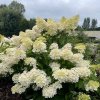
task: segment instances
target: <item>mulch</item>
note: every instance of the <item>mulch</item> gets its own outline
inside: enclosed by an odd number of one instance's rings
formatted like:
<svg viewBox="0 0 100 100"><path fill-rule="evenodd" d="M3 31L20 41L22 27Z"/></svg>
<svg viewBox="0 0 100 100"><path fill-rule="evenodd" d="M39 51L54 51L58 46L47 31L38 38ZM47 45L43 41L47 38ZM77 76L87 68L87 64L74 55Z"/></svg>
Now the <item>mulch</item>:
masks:
<svg viewBox="0 0 100 100"><path fill-rule="evenodd" d="M12 86L14 85L12 81L10 80L12 79L8 79L7 77L5 78L0 78L0 100L24 100L21 95L17 94L12 94L11 89Z"/></svg>

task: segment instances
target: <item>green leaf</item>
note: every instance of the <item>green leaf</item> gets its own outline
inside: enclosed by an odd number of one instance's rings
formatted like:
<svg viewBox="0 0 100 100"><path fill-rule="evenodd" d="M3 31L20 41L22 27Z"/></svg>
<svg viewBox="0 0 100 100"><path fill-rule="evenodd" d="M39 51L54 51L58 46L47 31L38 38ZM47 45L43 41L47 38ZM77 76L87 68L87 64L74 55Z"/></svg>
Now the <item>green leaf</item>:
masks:
<svg viewBox="0 0 100 100"><path fill-rule="evenodd" d="M76 85L75 83L75 88L81 89L84 90L84 82L81 78L78 83L77 81Z"/></svg>

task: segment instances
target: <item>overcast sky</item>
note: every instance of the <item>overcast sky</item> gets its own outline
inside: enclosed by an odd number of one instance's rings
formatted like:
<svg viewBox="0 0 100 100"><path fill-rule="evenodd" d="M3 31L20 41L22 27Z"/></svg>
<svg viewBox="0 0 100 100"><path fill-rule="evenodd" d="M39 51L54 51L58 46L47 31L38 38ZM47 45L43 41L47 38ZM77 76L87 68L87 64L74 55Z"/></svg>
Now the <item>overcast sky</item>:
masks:
<svg viewBox="0 0 100 100"><path fill-rule="evenodd" d="M57 20L61 18L62 16L69 17L79 14L80 16L80 23L82 23L84 18L86 17L95 18L98 20L98 24L100 27L100 0L15 0L22 3L23 4L24 4L26 10L25 14L26 18L30 19L28 18L39 17L48 18L52 18ZM0 0L0 4L7 4L11 3L12 0Z"/></svg>

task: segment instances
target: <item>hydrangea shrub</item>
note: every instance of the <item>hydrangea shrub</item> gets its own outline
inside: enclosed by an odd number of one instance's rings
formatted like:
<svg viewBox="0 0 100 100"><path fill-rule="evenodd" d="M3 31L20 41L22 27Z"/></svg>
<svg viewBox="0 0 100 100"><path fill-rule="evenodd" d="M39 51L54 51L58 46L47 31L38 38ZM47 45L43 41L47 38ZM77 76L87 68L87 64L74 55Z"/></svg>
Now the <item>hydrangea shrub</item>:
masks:
<svg viewBox="0 0 100 100"><path fill-rule="evenodd" d="M99 88L100 85L97 78L96 74L94 70L92 70L91 65L89 60L85 59L84 55L86 47L84 43L75 44L73 43L68 42L68 37L76 34L74 30L77 26L77 25L79 18L78 16L75 16L69 19L63 17L59 22L57 22L51 19L45 20L41 18L37 18L36 21L36 25L30 31L29 29L24 32L20 32L18 36L14 36L10 38L5 38L7 37L0 36L1 38L0 47L3 49L0 49L0 73L1 77L5 77L8 75L10 75L14 84L11 89L12 93L13 94L17 93L21 94L25 94L25 96L29 98L27 99L38 100L49 100L47 99L56 100L91 100L91 92L97 92Z"/></svg>

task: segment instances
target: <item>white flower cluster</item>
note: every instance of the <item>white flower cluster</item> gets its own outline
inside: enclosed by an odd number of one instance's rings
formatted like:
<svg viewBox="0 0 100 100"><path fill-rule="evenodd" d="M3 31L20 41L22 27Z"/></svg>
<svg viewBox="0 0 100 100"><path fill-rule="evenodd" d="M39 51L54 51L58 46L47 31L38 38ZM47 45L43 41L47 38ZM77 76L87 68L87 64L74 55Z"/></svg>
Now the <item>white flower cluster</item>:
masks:
<svg viewBox="0 0 100 100"><path fill-rule="evenodd" d="M61 52L61 58L65 60L71 60L73 56L73 54L71 50L66 49L62 49Z"/></svg>
<svg viewBox="0 0 100 100"><path fill-rule="evenodd" d="M52 43L50 46L51 51L50 54L50 58L52 59L56 59L54 60L62 58L65 60L68 60L72 58L71 56L73 55L72 50L71 52L72 47L70 43L65 44L60 50L57 43Z"/></svg>
<svg viewBox="0 0 100 100"><path fill-rule="evenodd" d="M42 30L48 31L45 33L51 36L53 36L59 33L57 32L58 30L61 31L65 30L66 31L74 30L76 28L78 20L79 20L79 16L75 16L69 19L65 18L63 18L58 22L53 21L55 20L49 19L46 21L45 20L41 18L37 18L36 21L36 25L38 26L34 26L39 29L40 29L40 32L44 31Z"/></svg>
<svg viewBox="0 0 100 100"><path fill-rule="evenodd" d="M44 42L40 41L38 41L36 40L33 44L33 50L31 51L38 53L46 52L46 44Z"/></svg>
<svg viewBox="0 0 100 100"><path fill-rule="evenodd" d="M82 78L90 76L91 72L89 71L91 70L86 67L80 67L78 68L72 68L71 70L65 69L61 69L54 71L53 76L57 81L58 79L61 83L64 82L65 83L66 82L70 82L75 83L79 81L79 78Z"/></svg>
<svg viewBox="0 0 100 100"><path fill-rule="evenodd" d="M51 50L49 55L51 59L56 60L61 59L68 60L73 63L75 63L77 67L90 67L90 62L87 60L82 59L84 58L83 54L79 53L73 54L72 49L72 47L70 43L65 44L61 49L59 49L58 44L53 43L53 44L50 45L50 48Z"/></svg>
<svg viewBox="0 0 100 100"><path fill-rule="evenodd" d="M12 94L15 94L17 90L17 93L21 94L21 93L25 92L26 88L26 87L19 85L21 84L17 84L11 88Z"/></svg>
<svg viewBox="0 0 100 100"><path fill-rule="evenodd" d="M53 73L53 77L57 80L59 80L61 82L66 82L66 79L68 75L68 70L66 69L60 69L58 70Z"/></svg>
<svg viewBox="0 0 100 100"><path fill-rule="evenodd" d="M93 91L91 92L96 91L97 91L98 87L99 89L100 83L96 81L90 80L85 86L86 91Z"/></svg>
<svg viewBox="0 0 100 100"><path fill-rule="evenodd" d="M33 68L33 69L27 72L25 71L21 74L19 76L19 74L15 76L15 74L12 79L14 79L12 80L16 83L12 88L12 93L21 93L25 91L27 87L28 88L31 84L36 84L36 86L42 88L48 85L51 81L50 77L47 77L46 73L44 71L37 69ZM18 88L20 89L15 89Z"/></svg>
<svg viewBox="0 0 100 100"><path fill-rule="evenodd" d="M61 68L60 70L60 65L58 63L54 62L50 63L50 67L51 67L53 72L52 76L53 76L56 81L57 79L60 83L65 82L63 83L68 82L75 83L79 81L79 78L89 77L91 74L91 72L89 68L90 66L90 62L86 60L83 60L83 56L84 58L83 54L79 53L73 54L72 49L71 51L72 47L71 44L67 43L69 44L65 44L60 50L57 45L57 48L54 48L51 50L49 55L51 59L56 60L62 59L66 61L66 60L70 60L69 61L76 64L76 67L72 68L73 69L69 69Z"/></svg>
<svg viewBox="0 0 100 100"><path fill-rule="evenodd" d="M57 89L61 89L62 88L62 84L61 86L60 82L56 82L52 84L43 88L42 93L45 98L50 98L55 97L53 96L57 94Z"/></svg>
<svg viewBox="0 0 100 100"><path fill-rule="evenodd" d="M24 58L26 59L24 60L26 65L30 65L31 66L36 67L36 59L35 59L31 57L26 57L28 58Z"/></svg>
<svg viewBox="0 0 100 100"><path fill-rule="evenodd" d="M78 72L79 77L82 78L89 77L91 74L91 70L87 67L75 67L77 68L72 68L77 74Z"/></svg>
<svg viewBox="0 0 100 100"><path fill-rule="evenodd" d="M49 55L51 59L56 60L60 59L60 55L61 51L58 49L53 49L52 51L51 49L50 55Z"/></svg>
<svg viewBox="0 0 100 100"><path fill-rule="evenodd" d="M79 44L76 44L74 48L78 50L78 52L83 53L85 52L86 46L86 45L82 43L77 43Z"/></svg>
<svg viewBox="0 0 100 100"><path fill-rule="evenodd" d="M84 93L80 93L78 96L78 100L91 100L90 95L88 95Z"/></svg>
<svg viewBox="0 0 100 100"><path fill-rule="evenodd" d="M34 30L36 29L32 28L34 29L30 30L29 29L24 32L21 31L19 34L19 36L13 36L10 40L10 44L19 48L23 49L24 51L29 50L32 48L33 42L34 40L41 36L41 33Z"/></svg>
<svg viewBox="0 0 100 100"><path fill-rule="evenodd" d="M51 67L51 68L53 72L59 69L60 68L60 64L56 62L53 62L48 65Z"/></svg>
<svg viewBox="0 0 100 100"><path fill-rule="evenodd" d="M0 66L0 74L4 75L8 73L8 72L11 73L13 72L13 69L11 68L14 64L18 64L19 61L24 59L25 57L26 59L26 52L20 49L14 48L8 48L6 51L6 55L5 53L2 59L1 57L2 61L0 64L1 68Z"/></svg>
<svg viewBox="0 0 100 100"><path fill-rule="evenodd" d="M65 44L62 48L63 51L63 49L72 50L72 45L69 43Z"/></svg>
<svg viewBox="0 0 100 100"><path fill-rule="evenodd" d="M56 43L52 43L50 46L51 51L53 49L58 49L58 44Z"/></svg>

